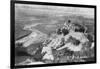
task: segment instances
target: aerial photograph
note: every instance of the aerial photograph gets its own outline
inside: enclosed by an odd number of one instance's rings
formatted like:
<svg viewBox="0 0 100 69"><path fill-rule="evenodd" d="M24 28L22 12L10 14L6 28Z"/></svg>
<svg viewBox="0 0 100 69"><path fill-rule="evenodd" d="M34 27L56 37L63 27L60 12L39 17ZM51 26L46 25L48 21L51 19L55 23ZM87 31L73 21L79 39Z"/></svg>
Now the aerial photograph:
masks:
<svg viewBox="0 0 100 69"><path fill-rule="evenodd" d="M15 66L22 65L31 65L46 64L65 63L82 62L86 62L95 61L95 34L95 20L94 16L95 16L94 12L94 8L77 7L63 6L44 5L30 4L20 4L16 3L15 6L15 42Z"/></svg>

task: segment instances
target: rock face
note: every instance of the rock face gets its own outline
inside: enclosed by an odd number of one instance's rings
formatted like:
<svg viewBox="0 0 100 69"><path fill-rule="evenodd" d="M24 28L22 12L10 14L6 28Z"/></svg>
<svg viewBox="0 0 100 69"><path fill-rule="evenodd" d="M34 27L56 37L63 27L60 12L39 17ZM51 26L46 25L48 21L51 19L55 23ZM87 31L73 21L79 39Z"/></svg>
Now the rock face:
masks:
<svg viewBox="0 0 100 69"><path fill-rule="evenodd" d="M68 25L64 27L57 30L55 35L54 34L52 39L52 35L49 39L50 42L48 43L47 41L47 45L45 41L45 45L42 50L42 53L47 53L43 56L43 60L49 60L54 61L55 60L55 56L53 56L53 52L52 49L54 49L59 52L60 51L65 49L75 52L83 52L87 50L88 49L82 49L85 48L89 47L85 44L88 42L89 42L89 40L85 35L86 28L83 27L85 26L78 25L74 24L76 25L65 24ZM81 61L80 57L79 60L76 58L75 57L76 61L74 62ZM72 55L69 57L70 60L70 57L72 60L72 57L71 57ZM73 59L72 62L74 61ZM55 38L53 37L55 36ZM64 52L63 53L64 55Z"/></svg>

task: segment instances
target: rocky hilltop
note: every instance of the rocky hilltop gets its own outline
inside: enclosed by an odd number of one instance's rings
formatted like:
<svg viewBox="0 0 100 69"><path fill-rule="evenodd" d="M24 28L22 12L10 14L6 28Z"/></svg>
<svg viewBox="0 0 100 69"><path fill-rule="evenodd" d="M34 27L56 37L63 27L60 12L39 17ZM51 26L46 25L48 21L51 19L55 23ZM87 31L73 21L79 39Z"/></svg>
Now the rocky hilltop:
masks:
<svg viewBox="0 0 100 69"><path fill-rule="evenodd" d="M93 54L94 48L94 43L93 36L95 35L93 35L88 32L87 33L88 29L86 26L85 26L81 24L75 23L71 23L70 19L67 23L66 21L63 26L59 28L56 29L55 32L51 33L48 35L30 26L24 28L24 30L30 30L32 33L25 37L16 41L16 44L21 43L22 43L22 47L26 48L26 53L27 53L36 60L39 61L43 62L44 63L54 63L71 62L83 62L88 61L84 59L93 58L94 56L94 52ZM26 64L26 61L25 62Z"/></svg>

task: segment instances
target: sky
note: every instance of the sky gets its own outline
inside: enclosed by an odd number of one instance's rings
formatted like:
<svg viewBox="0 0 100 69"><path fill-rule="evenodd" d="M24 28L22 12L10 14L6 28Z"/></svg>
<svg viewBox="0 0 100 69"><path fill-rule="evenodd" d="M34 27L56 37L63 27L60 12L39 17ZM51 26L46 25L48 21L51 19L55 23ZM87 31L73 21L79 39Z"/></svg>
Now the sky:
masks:
<svg viewBox="0 0 100 69"><path fill-rule="evenodd" d="M74 14L75 15L79 15L90 18L94 18L94 8L89 8L75 7L69 7L65 6L67 7L63 6L65 7L59 6L54 6L40 5L36 5L32 4L34 5L26 4L15 4L15 17L18 18L24 16L24 15L29 16L30 16L34 15L34 17L35 15L34 20L36 16L40 16L40 18L46 17L47 19L48 15L50 17L54 17L52 16L57 17L68 16Z"/></svg>

